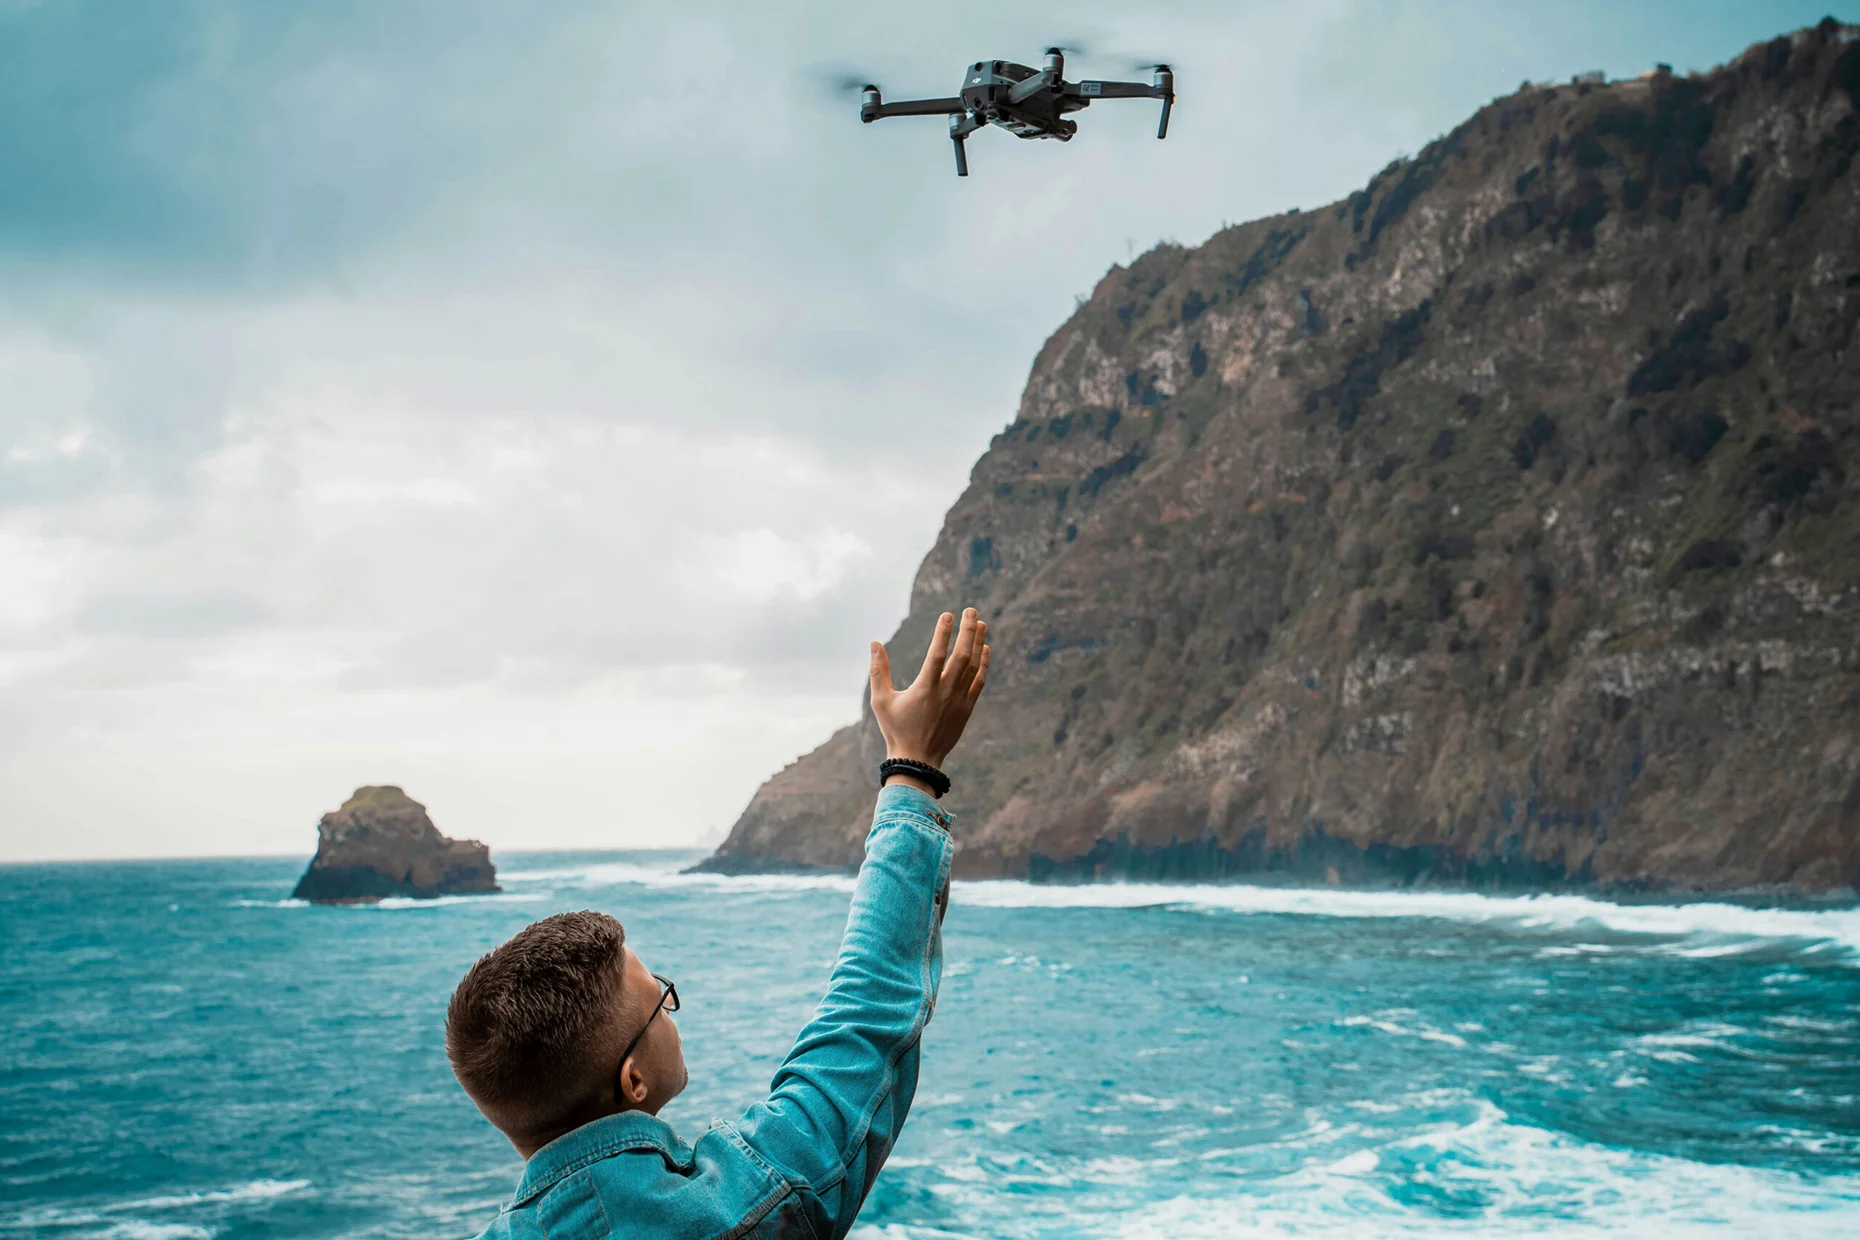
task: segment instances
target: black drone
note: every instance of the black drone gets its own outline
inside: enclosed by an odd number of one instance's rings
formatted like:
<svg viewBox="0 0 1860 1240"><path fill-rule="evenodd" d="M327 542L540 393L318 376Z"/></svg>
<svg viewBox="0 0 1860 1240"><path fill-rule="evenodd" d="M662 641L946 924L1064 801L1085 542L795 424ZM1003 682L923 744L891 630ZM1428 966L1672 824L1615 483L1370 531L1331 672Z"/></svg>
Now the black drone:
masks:
<svg viewBox="0 0 1860 1240"><path fill-rule="evenodd" d="M1165 139L1174 98L1172 70L1165 63L1148 66L1153 72L1152 84L1112 81L1065 82L1063 49L1047 48L1043 69L998 60L978 62L968 67L959 97L885 103L877 85L862 85L860 115L864 123L895 116L948 115L958 176L968 176L964 142L968 135L992 123L1019 137L1070 140L1077 131L1077 122L1065 118L1102 98L1155 98L1163 101L1157 139Z"/></svg>

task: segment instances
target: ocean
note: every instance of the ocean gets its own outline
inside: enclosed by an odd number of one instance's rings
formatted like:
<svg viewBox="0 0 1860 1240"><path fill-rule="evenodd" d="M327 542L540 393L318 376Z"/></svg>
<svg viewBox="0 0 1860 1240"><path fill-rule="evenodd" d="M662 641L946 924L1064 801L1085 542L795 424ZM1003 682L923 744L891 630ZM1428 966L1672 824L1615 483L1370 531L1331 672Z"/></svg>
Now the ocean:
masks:
<svg viewBox="0 0 1860 1240"><path fill-rule="evenodd" d="M874 1237L1852 1237L1860 1234L1860 908L1617 903L1571 895L983 882L956 885L946 925L946 970L911 1120L854 1233ZM445 1000L469 961L537 916L583 906L614 912L649 965L678 981L692 1086L665 1114L686 1135L756 1099L825 984L848 902L849 878L681 876L696 854L500 854L504 895L327 909L289 901L301 859L0 866L0 1238L466 1237L484 1226L517 1181L520 1161L454 1086L440 1045Z"/></svg>

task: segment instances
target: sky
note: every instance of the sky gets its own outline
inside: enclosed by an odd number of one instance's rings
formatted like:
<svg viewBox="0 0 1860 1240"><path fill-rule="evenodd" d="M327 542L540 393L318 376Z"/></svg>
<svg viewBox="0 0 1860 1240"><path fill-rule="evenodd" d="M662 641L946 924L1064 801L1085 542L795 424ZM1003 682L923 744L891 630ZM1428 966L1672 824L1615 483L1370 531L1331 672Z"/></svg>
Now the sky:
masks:
<svg viewBox="0 0 1860 1240"><path fill-rule="evenodd" d="M1523 81L1705 68L1826 14L1860 21L1860 4L1625 0L1522 5L1435 0L841 3L323 0L319 2L0 0L0 860L311 853L318 819L363 783L400 783L444 830L510 849L714 844L763 780L858 715L868 639L888 637L906 609L910 580L990 437L1012 419L1034 353L1109 268L1165 240L1194 245L1228 223L1335 200ZM861 124L834 76L872 76L891 98L954 94L966 63L987 56L1031 62L1052 42L1076 47L1069 76L1120 77L1134 61L1170 61L1179 99L1164 143L1150 102L1095 105L1069 145L978 133L959 181L940 119Z"/></svg>

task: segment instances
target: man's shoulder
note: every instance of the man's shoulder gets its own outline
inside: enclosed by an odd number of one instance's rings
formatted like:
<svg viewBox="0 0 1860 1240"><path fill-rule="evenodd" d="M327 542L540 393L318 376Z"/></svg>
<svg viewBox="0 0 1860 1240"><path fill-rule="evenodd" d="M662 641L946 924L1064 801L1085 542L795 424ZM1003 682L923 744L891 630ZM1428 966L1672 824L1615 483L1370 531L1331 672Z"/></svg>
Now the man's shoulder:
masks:
<svg viewBox="0 0 1860 1240"><path fill-rule="evenodd" d="M645 1143L610 1149L519 1200L482 1233L486 1240L529 1240L533 1237L597 1238L613 1235L623 1219L627 1236L756 1235L767 1216L809 1212L810 1204L799 1195L799 1186L786 1179L746 1143L732 1124L714 1123L697 1142L680 1150Z"/></svg>

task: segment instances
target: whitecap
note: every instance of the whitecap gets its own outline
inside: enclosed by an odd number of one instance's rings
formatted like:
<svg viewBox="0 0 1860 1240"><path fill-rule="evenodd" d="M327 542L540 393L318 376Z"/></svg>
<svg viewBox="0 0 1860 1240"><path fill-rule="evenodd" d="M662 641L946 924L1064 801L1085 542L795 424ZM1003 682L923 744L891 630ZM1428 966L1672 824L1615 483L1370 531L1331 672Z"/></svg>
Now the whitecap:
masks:
<svg viewBox="0 0 1860 1240"><path fill-rule="evenodd" d="M67 1228L111 1224L111 1230L96 1234L141 1237L181 1237L207 1233L191 1225L160 1223L120 1216L219 1206L252 1204L297 1194L311 1187L311 1180L258 1179L223 1189L151 1196L82 1207L50 1207L29 1211L10 1219L0 1219L0 1231L19 1229L34 1231L48 1227ZM182 1230L159 1230L178 1227Z"/></svg>
<svg viewBox="0 0 1860 1240"><path fill-rule="evenodd" d="M146 1198L113 1205L106 1209L125 1211L182 1208L214 1203L223 1204L262 1201L296 1194L310 1187L311 1181L303 1179L283 1181L261 1178L226 1189Z"/></svg>
<svg viewBox="0 0 1860 1240"><path fill-rule="evenodd" d="M1368 1027L1393 1036L1403 1036L1438 1042L1462 1049L1468 1045L1466 1039L1456 1034L1435 1029L1421 1020L1402 1025L1400 1018L1417 1017L1418 1013L1411 1009L1397 1009L1366 1016L1352 1016L1333 1022L1340 1027Z"/></svg>
<svg viewBox="0 0 1860 1240"><path fill-rule="evenodd" d="M618 886L637 886L675 890L708 890L754 894L776 894L821 891L851 893L855 882L853 875L837 872L731 875L685 872L677 867L685 862L656 865L631 862L604 862L559 869L513 871L500 874L500 881L582 889Z"/></svg>
<svg viewBox="0 0 1860 1240"><path fill-rule="evenodd" d="M531 893L502 892L467 895L450 895L426 898L404 897L389 897L357 906L387 911L415 909L426 909L476 903L537 903L548 899L545 893Z"/></svg>
<svg viewBox="0 0 1860 1240"><path fill-rule="evenodd" d="M187 1224L151 1222L131 1219L116 1223L104 1231L96 1234L98 1240L212 1240L213 1232L201 1226Z"/></svg>
<svg viewBox="0 0 1860 1240"><path fill-rule="evenodd" d="M1625 1237L1652 1240L1730 1240L1778 1233L1778 1220L1787 1217L1790 1240L1833 1240L1850 1236L1860 1199L1860 1176L1817 1177L1619 1149L1513 1121L1488 1102L1470 1100L1472 1117L1381 1145L1341 1151L1287 1174L1253 1182L1243 1189L1178 1196L1111 1216L1077 1219L1070 1234L1131 1240L1300 1237L1336 1240L1365 1236L1499 1238L1526 1236L1573 1240ZM1417 1186L1453 1196L1462 1206L1448 1218L1412 1191Z"/></svg>
<svg viewBox="0 0 1860 1240"><path fill-rule="evenodd" d="M1382 891L1237 885L1192 885L1113 883L1072 886L1035 884L1014 880L987 880L955 883L951 903L987 908L1168 908L1238 915L1276 915L1365 919L1429 919L1495 926L1521 933L1603 932L1620 936L1677 940L1649 946L1696 958L1780 949L1823 955L1849 964L1860 963L1860 908L1800 909L1743 906L1715 902L1623 904L1575 894L1500 895L1407 889ZM1604 955L1611 945L1594 943L1575 950Z"/></svg>
<svg viewBox="0 0 1860 1240"><path fill-rule="evenodd" d="M234 900L231 906L243 908L304 909L323 907L396 910L442 907L461 904L485 902L535 903L548 899L546 892L503 892L431 897L385 897L378 900L345 901L324 905L305 900L289 898L269 901L244 899Z"/></svg>
<svg viewBox="0 0 1860 1240"><path fill-rule="evenodd" d="M1700 959L1780 950L1860 965L1860 907L1794 909L1707 902L1626 904L1574 894L1498 895L1418 889L1364 890L1213 884L1106 883L1077 885L1037 884L1019 880L976 880L954 882L951 903L981 908L1170 909L1232 915L1274 915L1366 919L1429 919L1495 926L1517 933L1601 933L1629 938L1666 939L1643 948ZM500 876L507 883L563 888L633 887L766 895L814 892L851 893L855 876L836 872L729 875L682 872L687 856L662 862L608 861L566 867L509 871ZM1545 948L1548 955L1604 955L1621 950L1616 944L1586 942Z"/></svg>

